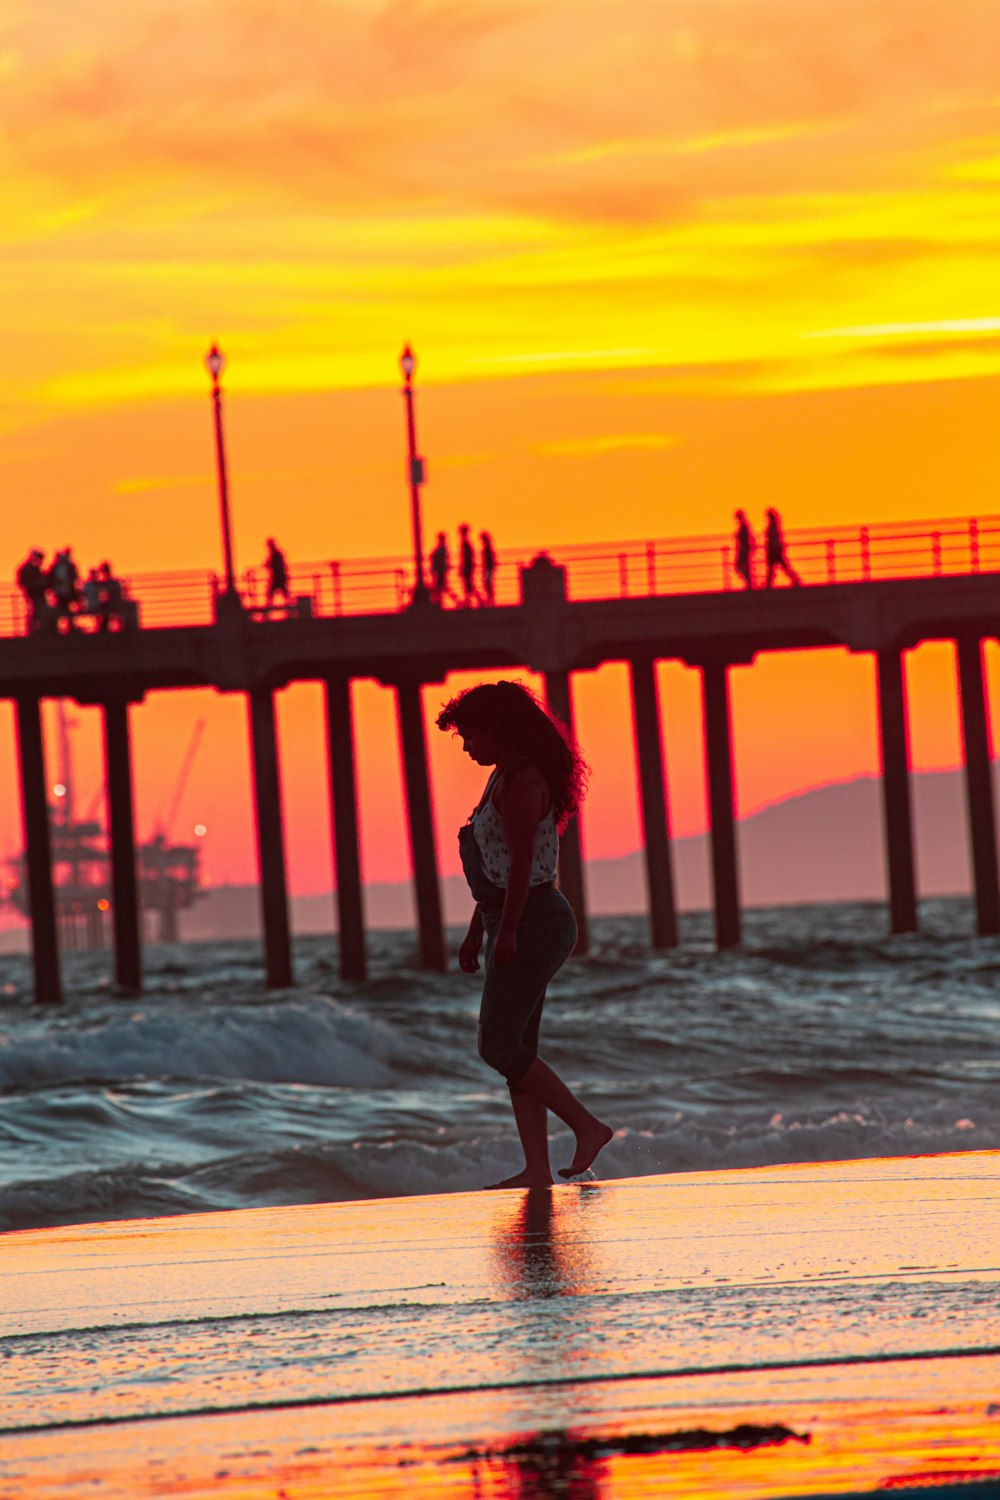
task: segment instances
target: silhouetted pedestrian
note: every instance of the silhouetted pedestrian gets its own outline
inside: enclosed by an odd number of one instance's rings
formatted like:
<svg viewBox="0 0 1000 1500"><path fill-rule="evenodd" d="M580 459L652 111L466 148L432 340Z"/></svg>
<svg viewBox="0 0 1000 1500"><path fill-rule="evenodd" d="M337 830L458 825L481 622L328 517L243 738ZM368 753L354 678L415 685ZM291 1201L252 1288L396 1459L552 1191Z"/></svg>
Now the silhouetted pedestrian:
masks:
<svg viewBox="0 0 1000 1500"><path fill-rule="evenodd" d="M481 548L480 553L482 583L483 587L483 599L485 603L491 606L495 604L495 591L494 578L497 562L496 555L490 532L484 531L480 535Z"/></svg>
<svg viewBox="0 0 1000 1500"><path fill-rule="evenodd" d="M268 575L267 605L271 606L279 593L287 606L290 601L288 569L286 556L273 538L268 538L266 543L268 550L265 563Z"/></svg>
<svg viewBox="0 0 1000 1500"><path fill-rule="evenodd" d="M68 630L73 631L76 627L73 611L78 601L78 586L79 573L71 553L71 549L67 547L56 553L54 561L49 570L47 578L48 588L51 593L57 620L66 619Z"/></svg>
<svg viewBox="0 0 1000 1500"><path fill-rule="evenodd" d="M767 569L764 588L772 588L775 570L779 568L783 570L790 581L796 587L801 586L801 580L788 560L780 519L775 509L768 509L766 513L767 518L765 538Z"/></svg>
<svg viewBox="0 0 1000 1500"><path fill-rule="evenodd" d="M83 606L84 612L92 617L95 622L95 628L106 628L104 617L105 611L104 605L105 593L100 575L97 567L90 567L87 577L82 586Z"/></svg>
<svg viewBox="0 0 1000 1500"><path fill-rule="evenodd" d="M739 509L734 513L737 524L735 539L734 568L737 574L742 578L747 589L753 589L752 557L755 547L755 541L753 533L743 509Z"/></svg>
<svg viewBox="0 0 1000 1500"><path fill-rule="evenodd" d="M104 631L110 630L113 621L117 620L120 629L123 624L125 590L122 583L114 574L109 562L105 559L98 570L101 588L101 615L100 628Z"/></svg>
<svg viewBox="0 0 1000 1500"><path fill-rule="evenodd" d="M454 597L448 579L451 565L445 532L441 531L437 535L436 544L429 557L431 576L431 602L440 607L443 607L446 594L450 594Z"/></svg>
<svg viewBox="0 0 1000 1500"><path fill-rule="evenodd" d="M475 573L476 559L475 552L470 536L470 528L466 523L459 526L460 546L460 576L462 581L464 594L462 601L463 607L471 607L482 602L475 585Z"/></svg>
<svg viewBox="0 0 1000 1500"><path fill-rule="evenodd" d="M27 631L30 635L43 627L48 611L48 606L46 601L47 581L46 573L42 566L44 555L40 549L32 549L18 570L16 580L23 593L27 607Z"/></svg>

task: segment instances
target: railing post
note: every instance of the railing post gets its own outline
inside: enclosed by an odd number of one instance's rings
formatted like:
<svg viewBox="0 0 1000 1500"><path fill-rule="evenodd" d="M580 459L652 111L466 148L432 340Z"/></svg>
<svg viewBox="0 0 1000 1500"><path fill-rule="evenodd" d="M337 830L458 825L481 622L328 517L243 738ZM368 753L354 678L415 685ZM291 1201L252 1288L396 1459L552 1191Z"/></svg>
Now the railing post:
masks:
<svg viewBox="0 0 1000 1500"><path fill-rule="evenodd" d="M828 582L832 584L836 582L836 569L835 548L836 546L834 538L828 538L826 544L827 568Z"/></svg>
<svg viewBox="0 0 1000 1500"><path fill-rule="evenodd" d="M648 542L646 546L647 578L647 587L649 595L655 595L657 591L656 568L655 543Z"/></svg>
<svg viewBox="0 0 1000 1500"><path fill-rule="evenodd" d="M619 573L619 583L620 595L627 598L628 592L628 582L627 555L621 552L618 557Z"/></svg>
<svg viewBox="0 0 1000 1500"><path fill-rule="evenodd" d="M978 520L972 517L969 523L970 572L978 573L980 569L979 542Z"/></svg>
<svg viewBox="0 0 1000 1500"><path fill-rule="evenodd" d="M932 535L932 571L934 576L940 576L942 572L942 559L941 536L940 532L935 531Z"/></svg>
<svg viewBox="0 0 1000 1500"><path fill-rule="evenodd" d="M341 566L339 561L331 561L330 566L333 591L333 614L339 615L343 613Z"/></svg>
<svg viewBox="0 0 1000 1500"><path fill-rule="evenodd" d="M868 526L862 526L860 533L860 547L862 567L862 581L871 582L870 534Z"/></svg>

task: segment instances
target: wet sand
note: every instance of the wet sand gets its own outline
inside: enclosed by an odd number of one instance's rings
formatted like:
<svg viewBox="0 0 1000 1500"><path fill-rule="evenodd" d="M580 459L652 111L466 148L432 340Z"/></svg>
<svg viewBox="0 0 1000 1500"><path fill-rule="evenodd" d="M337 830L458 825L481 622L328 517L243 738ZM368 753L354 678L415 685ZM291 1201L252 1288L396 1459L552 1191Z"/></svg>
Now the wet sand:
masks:
<svg viewBox="0 0 1000 1500"><path fill-rule="evenodd" d="M330 1496L597 1497L846 1495L909 1483L1000 1495L1000 1152L651 1177L553 1190L432 1196L26 1231L1 1238L0 1498L218 1496L241 1500L316 1500Z"/></svg>

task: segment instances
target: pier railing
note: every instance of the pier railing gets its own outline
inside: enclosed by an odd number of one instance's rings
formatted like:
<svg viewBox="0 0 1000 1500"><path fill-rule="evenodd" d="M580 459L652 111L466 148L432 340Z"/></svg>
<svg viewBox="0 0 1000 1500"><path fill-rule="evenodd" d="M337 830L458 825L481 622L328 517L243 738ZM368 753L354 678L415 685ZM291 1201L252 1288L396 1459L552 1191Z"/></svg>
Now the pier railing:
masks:
<svg viewBox="0 0 1000 1500"><path fill-rule="evenodd" d="M805 587L1000 571L1000 515L982 517L786 531L787 558ZM568 596L575 601L730 591L746 586L735 571L733 536L717 534L682 538L500 549L495 580L496 605L520 603L519 569L541 551L567 569ZM413 581L412 560L406 557L292 563L289 570L290 599L268 603L266 569L248 569L238 580L242 603L256 618L318 617L395 612L408 605ZM134 575L125 581L126 596L138 606L141 626L152 627L210 624L221 581L209 571L193 571ZM0 591L0 636L19 636L27 631L27 611L19 590ZM452 567L442 608L463 608L465 600L457 567ZM752 557L754 586L764 585L767 565L762 536ZM98 621L78 613L74 623L83 630L98 628ZM785 587L789 580L779 571L774 584Z"/></svg>

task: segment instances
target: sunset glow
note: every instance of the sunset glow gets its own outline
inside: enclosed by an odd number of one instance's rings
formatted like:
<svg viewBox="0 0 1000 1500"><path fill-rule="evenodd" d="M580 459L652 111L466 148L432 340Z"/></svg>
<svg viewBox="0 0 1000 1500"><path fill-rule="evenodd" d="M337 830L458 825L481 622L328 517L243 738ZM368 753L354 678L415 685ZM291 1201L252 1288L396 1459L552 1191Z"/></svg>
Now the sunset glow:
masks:
<svg viewBox="0 0 1000 1500"><path fill-rule="evenodd" d="M995 269L1000 143L995 7L986 0L694 0L497 4L489 0L315 0L290 8L271 0L106 0L35 8L12 0L0 12L1 310L11 356L0 373L0 434L7 513L1 566L10 580L28 547L73 545L82 564L110 557L122 573L220 566L205 350L216 339L228 357L224 380L238 568L259 563L274 531L293 560L406 554L410 545L397 353L407 340L417 352L418 423L428 463L424 528L489 527L501 547L729 532L733 507L777 506L790 528L996 511L1000 325ZM870 663L830 657L823 667L824 716L789 711L817 668L785 657L733 674L740 813L809 787L876 771ZM184 815L190 825L212 813L205 855L214 880L254 878L241 703L175 694L134 710L141 829L170 792L181 744L201 713L210 721ZM581 736L595 769L587 853L620 855L638 844L624 692L613 667L578 682ZM281 706L293 889L328 885L318 698L293 688ZM391 717L381 689L357 689L366 877L406 876ZM675 831L705 827L691 675L669 666L664 697ZM954 765L958 757L949 673L912 664L916 765ZM451 824L469 796L435 752L442 864L451 869ZM4 852L20 843L10 735L0 742ZM81 778L97 778L96 742L82 726L77 739ZM776 723L790 754L771 753Z"/></svg>

